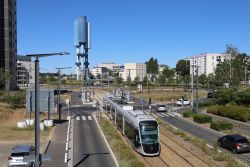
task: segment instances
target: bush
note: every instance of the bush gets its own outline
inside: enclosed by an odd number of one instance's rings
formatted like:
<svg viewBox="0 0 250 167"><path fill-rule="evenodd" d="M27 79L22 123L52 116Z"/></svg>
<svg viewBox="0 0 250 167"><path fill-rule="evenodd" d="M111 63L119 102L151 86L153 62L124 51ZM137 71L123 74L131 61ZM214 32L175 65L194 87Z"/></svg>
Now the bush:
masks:
<svg viewBox="0 0 250 167"><path fill-rule="evenodd" d="M237 120L241 121L246 122L249 120L250 120L250 113L249 109L243 107L232 105L228 105L220 107L219 106L217 113L218 115L226 117Z"/></svg>
<svg viewBox="0 0 250 167"><path fill-rule="evenodd" d="M183 115L183 117L192 117L193 115L194 114L190 111L186 112L184 112Z"/></svg>
<svg viewBox="0 0 250 167"><path fill-rule="evenodd" d="M21 91L18 91L13 94L15 95L8 95L6 98L7 102L10 106L12 108L23 107L25 104L25 100L26 100L25 96L25 92Z"/></svg>
<svg viewBox="0 0 250 167"><path fill-rule="evenodd" d="M201 114L196 114L196 116L195 114L193 118L195 119L193 121L197 123L207 123L211 122L212 118L212 117L207 115Z"/></svg>
<svg viewBox="0 0 250 167"><path fill-rule="evenodd" d="M217 105L212 105L214 106L210 106L207 110L207 112L213 114L217 114L217 113L219 106Z"/></svg>
<svg viewBox="0 0 250 167"><path fill-rule="evenodd" d="M233 128L233 124L229 122L225 121L211 121L211 126L209 127L218 131L223 130L231 130Z"/></svg>

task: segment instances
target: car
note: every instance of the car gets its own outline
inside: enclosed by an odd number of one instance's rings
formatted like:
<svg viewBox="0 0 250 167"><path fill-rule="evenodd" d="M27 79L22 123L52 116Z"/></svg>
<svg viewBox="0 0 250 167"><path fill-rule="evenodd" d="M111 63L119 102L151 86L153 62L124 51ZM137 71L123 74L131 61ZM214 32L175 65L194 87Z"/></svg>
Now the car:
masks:
<svg viewBox="0 0 250 167"><path fill-rule="evenodd" d="M180 98L176 101L176 105L180 106L184 105L182 106L189 105L190 105L190 100L184 99L185 98Z"/></svg>
<svg viewBox="0 0 250 167"><path fill-rule="evenodd" d="M207 98L213 98L214 94L213 92L208 92L207 94Z"/></svg>
<svg viewBox="0 0 250 167"><path fill-rule="evenodd" d="M229 134L231 135L227 135L219 138L218 141L219 146L220 146L227 149L232 151L232 152L236 154L237 153L239 153L250 152L250 143L247 138L241 135L237 134Z"/></svg>
<svg viewBox="0 0 250 167"><path fill-rule="evenodd" d="M8 156L7 165L9 167L19 166L26 167L33 167L34 165L34 163L32 162L24 162L24 157L29 156L34 156L35 154L35 147L31 145L19 145L12 148L9 158Z"/></svg>
<svg viewBox="0 0 250 167"><path fill-rule="evenodd" d="M165 112L166 110L166 105L162 104L157 104L153 105L152 103L152 108L156 110L154 111L161 112Z"/></svg>

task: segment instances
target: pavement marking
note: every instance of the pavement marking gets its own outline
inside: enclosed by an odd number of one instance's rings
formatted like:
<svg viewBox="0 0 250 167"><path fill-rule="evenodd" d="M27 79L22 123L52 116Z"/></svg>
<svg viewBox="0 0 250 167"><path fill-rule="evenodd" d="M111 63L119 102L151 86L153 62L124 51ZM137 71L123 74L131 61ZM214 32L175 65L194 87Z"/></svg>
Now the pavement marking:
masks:
<svg viewBox="0 0 250 167"><path fill-rule="evenodd" d="M82 116L82 120L86 120L86 116Z"/></svg>
<svg viewBox="0 0 250 167"><path fill-rule="evenodd" d="M80 116L78 116L77 115L76 120L80 120Z"/></svg>
<svg viewBox="0 0 250 167"><path fill-rule="evenodd" d="M171 113L166 113L169 115L174 117L175 115Z"/></svg>
<svg viewBox="0 0 250 167"><path fill-rule="evenodd" d="M161 114L165 116L167 117L171 117L170 116L164 113Z"/></svg>
<svg viewBox="0 0 250 167"><path fill-rule="evenodd" d="M165 116L158 113L155 114L161 117L163 117Z"/></svg>
<svg viewBox="0 0 250 167"><path fill-rule="evenodd" d="M182 115L176 112L173 112L173 114L177 116L182 117Z"/></svg>
<svg viewBox="0 0 250 167"><path fill-rule="evenodd" d="M208 147L212 149L214 149L214 147L208 144L207 145Z"/></svg>
<svg viewBox="0 0 250 167"><path fill-rule="evenodd" d="M179 128L174 127L176 126L170 125L171 127L177 130Z"/></svg>
<svg viewBox="0 0 250 167"><path fill-rule="evenodd" d="M152 115L153 117L158 118L158 116L152 113Z"/></svg>
<svg viewBox="0 0 250 167"><path fill-rule="evenodd" d="M68 153L65 153L64 162L67 163L68 159Z"/></svg>
<svg viewBox="0 0 250 167"><path fill-rule="evenodd" d="M92 120L92 117L90 116L88 116L88 120Z"/></svg>

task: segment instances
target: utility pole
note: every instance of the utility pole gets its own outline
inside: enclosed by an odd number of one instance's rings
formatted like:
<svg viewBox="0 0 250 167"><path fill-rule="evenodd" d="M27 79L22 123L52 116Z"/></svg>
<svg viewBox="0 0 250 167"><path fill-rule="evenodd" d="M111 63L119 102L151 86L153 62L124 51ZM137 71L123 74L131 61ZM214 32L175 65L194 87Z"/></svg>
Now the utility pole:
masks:
<svg viewBox="0 0 250 167"><path fill-rule="evenodd" d="M196 66L196 109L195 111L197 114L198 110L198 66Z"/></svg>
<svg viewBox="0 0 250 167"><path fill-rule="evenodd" d="M58 96L57 109L59 116L59 120L61 120L61 109L62 107L60 99L61 89L61 70L64 69L69 69L73 67L63 67L59 68L55 68L58 69L58 91L57 89Z"/></svg>
<svg viewBox="0 0 250 167"><path fill-rule="evenodd" d="M39 167L40 165L40 129L40 93L39 76L39 57L44 57L58 55L67 55L70 53L64 52L60 52L62 53L57 53L41 54L37 54L27 55L25 56L31 57L35 57L35 157L34 162L35 160L35 167Z"/></svg>
<svg viewBox="0 0 250 167"><path fill-rule="evenodd" d="M129 90L130 92L131 84L131 80L130 71L134 69L127 69L129 72L129 78L128 76L129 82Z"/></svg>
<svg viewBox="0 0 250 167"><path fill-rule="evenodd" d="M194 65L191 66L192 70L191 81L191 107L193 112L193 103L194 97L193 99L194 91L193 85L194 71Z"/></svg>

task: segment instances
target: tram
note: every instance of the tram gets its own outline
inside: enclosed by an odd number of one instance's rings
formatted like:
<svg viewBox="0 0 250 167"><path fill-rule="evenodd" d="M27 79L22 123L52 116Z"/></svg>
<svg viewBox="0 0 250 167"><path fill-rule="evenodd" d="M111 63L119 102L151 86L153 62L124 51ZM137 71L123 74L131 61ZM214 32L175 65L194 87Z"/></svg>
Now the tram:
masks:
<svg viewBox="0 0 250 167"><path fill-rule="evenodd" d="M109 97L105 97L104 96L106 104L110 107L107 109L107 114L112 121L117 127L120 131L128 140L130 144L134 149L136 151L141 154L145 156L158 156L160 153L160 149L159 126L157 120L143 111L141 110L133 110L133 106L124 105L120 105L116 103L111 99L107 98Z"/></svg>

